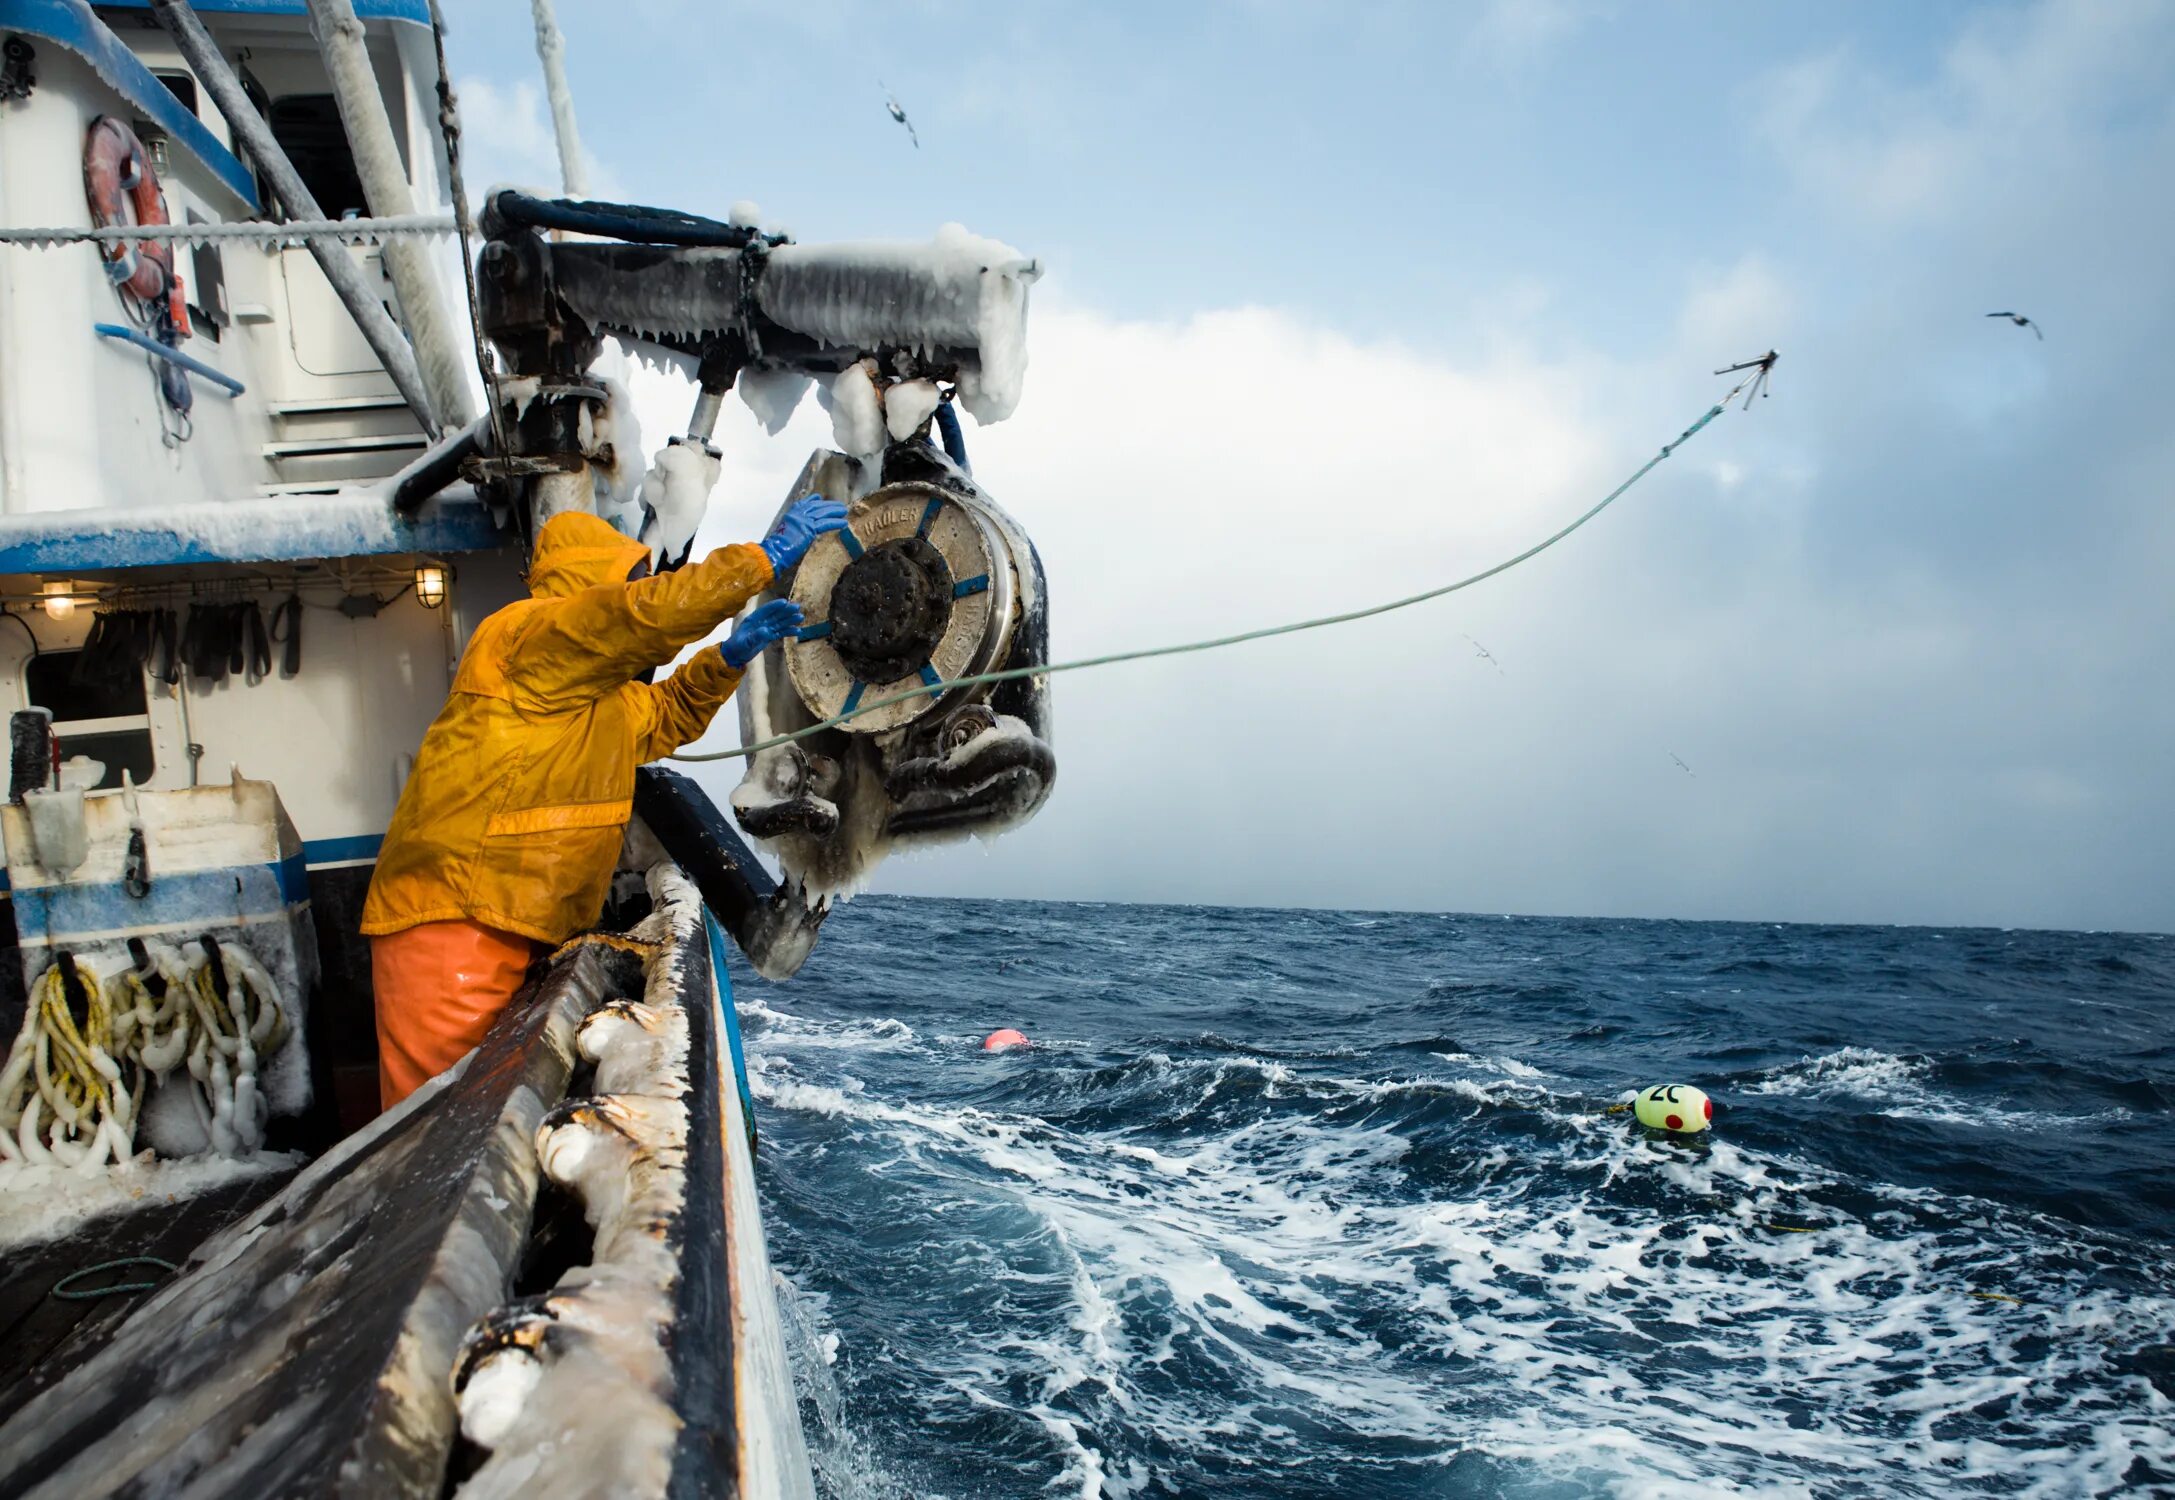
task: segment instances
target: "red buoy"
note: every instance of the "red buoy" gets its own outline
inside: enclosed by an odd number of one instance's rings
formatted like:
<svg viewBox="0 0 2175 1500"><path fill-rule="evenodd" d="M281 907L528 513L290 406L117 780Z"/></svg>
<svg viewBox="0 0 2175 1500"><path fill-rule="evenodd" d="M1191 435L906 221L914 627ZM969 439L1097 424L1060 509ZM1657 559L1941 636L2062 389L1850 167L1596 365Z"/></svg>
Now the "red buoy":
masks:
<svg viewBox="0 0 2175 1500"><path fill-rule="evenodd" d="M1015 1047L1022 1047L1030 1045L1029 1040L1022 1032L1008 1027L992 1032L983 1042L982 1051L1000 1051Z"/></svg>

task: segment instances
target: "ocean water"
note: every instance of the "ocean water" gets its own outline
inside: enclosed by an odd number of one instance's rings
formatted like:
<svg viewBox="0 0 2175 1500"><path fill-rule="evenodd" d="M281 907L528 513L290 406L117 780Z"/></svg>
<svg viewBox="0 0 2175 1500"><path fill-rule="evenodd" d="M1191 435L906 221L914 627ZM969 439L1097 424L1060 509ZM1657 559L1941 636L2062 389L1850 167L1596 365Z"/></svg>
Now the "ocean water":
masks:
<svg viewBox="0 0 2175 1500"><path fill-rule="evenodd" d="M803 975L787 986L738 980L759 1124L764 1208L821 1488L832 1497L1393 1497L1645 1495L2071 1496L2175 1490L2175 940L2138 936L869 899L837 914ZM1696 1082L1717 1100L1714 1130L1694 1144L1650 1138L1609 1105L1660 1082ZM1028 1032L1031 1052L985 1056L978 1039L1001 1024Z"/></svg>

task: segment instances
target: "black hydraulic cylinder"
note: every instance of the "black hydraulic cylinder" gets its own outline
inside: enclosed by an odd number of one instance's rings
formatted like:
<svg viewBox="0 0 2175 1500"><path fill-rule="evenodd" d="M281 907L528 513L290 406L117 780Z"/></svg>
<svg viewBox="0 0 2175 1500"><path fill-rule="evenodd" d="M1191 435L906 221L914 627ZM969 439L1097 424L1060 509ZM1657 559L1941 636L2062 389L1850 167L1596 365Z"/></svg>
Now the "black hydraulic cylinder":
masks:
<svg viewBox="0 0 2175 1500"><path fill-rule="evenodd" d="M698 784L680 772L654 765L638 769L634 810L669 855L693 881L705 904L762 976L776 981L791 977L803 963L829 910L827 902L810 906L797 886L774 881L730 822Z"/></svg>

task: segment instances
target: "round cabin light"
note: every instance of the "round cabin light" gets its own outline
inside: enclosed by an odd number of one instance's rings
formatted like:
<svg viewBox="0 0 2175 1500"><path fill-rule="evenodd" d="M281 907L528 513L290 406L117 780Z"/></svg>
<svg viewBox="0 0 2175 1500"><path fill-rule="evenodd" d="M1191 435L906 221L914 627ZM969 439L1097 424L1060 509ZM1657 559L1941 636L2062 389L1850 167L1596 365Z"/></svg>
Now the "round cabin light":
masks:
<svg viewBox="0 0 2175 1500"><path fill-rule="evenodd" d="M450 572L444 565L432 563L425 563L417 565L414 575L414 586L418 600L426 609L435 609L443 605L447 596Z"/></svg>
<svg viewBox="0 0 2175 1500"><path fill-rule="evenodd" d="M65 621L73 615L77 601L72 587L66 581L54 580L43 584L43 607L50 618L56 621Z"/></svg>

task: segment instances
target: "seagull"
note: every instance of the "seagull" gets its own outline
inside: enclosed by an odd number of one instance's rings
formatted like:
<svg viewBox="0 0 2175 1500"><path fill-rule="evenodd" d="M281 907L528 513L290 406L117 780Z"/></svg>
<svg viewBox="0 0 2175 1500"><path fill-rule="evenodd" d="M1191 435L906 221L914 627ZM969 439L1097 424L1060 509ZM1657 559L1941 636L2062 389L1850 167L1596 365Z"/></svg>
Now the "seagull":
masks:
<svg viewBox="0 0 2175 1500"><path fill-rule="evenodd" d="M918 150L918 135L903 108L894 95L886 88L885 107L892 118L907 129L914 146Z"/></svg>
<svg viewBox="0 0 2175 1500"><path fill-rule="evenodd" d="M1742 389L1746 392L1745 409L1749 410L1751 400L1756 396L1770 396L1768 385L1773 369L1780 355L1772 349L1761 356L1713 371L1716 375L1749 371L1753 372L1724 398L1724 406Z"/></svg>
<svg viewBox="0 0 2175 1500"><path fill-rule="evenodd" d="M2001 311L1985 314L1990 318L2006 318L2018 327L2030 327L2037 338L2043 341L2043 333L2032 319L2022 314L2012 311Z"/></svg>
<svg viewBox="0 0 2175 1500"><path fill-rule="evenodd" d="M1688 765L1678 756L1673 752L1671 752L1671 760L1688 775L1696 775Z"/></svg>
<svg viewBox="0 0 2175 1500"><path fill-rule="evenodd" d="M1475 646L1477 656L1496 668L1500 674L1503 670L1500 665L1490 652L1475 639L1468 634L1463 637Z"/></svg>

